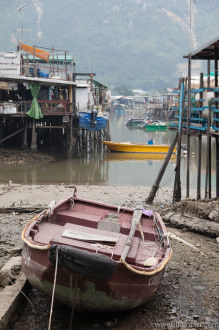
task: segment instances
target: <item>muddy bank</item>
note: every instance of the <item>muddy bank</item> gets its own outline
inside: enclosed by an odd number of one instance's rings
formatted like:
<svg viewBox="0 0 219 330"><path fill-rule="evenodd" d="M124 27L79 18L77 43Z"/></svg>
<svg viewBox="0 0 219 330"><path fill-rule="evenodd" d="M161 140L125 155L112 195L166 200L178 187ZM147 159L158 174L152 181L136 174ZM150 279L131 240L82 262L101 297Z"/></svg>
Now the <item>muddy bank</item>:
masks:
<svg viewBox="0 0 219 330"><path fill-rule="evenodd" d="M0 147L0 166L21 166L27 164L42 163L46 163L54 161L56 156L45 153L45 154L34 151L28 150L7 149L1 149Z"/></svg>
<svg viewBox="0 0 219 330"><path fill-rule="evenodd" d="M219 245L214 237L210 237L196 232L184 223L178 223L165 219L169 231L191 244L194 248L175 239L170 240L173 250L173 256L167 267L163 283L149 301L140 307L130 312L105 314L93 313L77 313L55 301L52 321L52 329L100 329L111 327L121 330L144 329L155 329L168 328L168 324L172 329L215 328L219 315L219 296L218 261ZM11 182L7 185L0 185L0 206L8 212L0 213L0 222L1 226L0 243L1 265L11 257L21 254L22 244L20 237L21 232L26 223L31 219L35 212L30 208L36 208L36 212L46 207L51 200L57 201L73 194L73 186L53 185L48 186L42 185L29 186L16 185ZM164 217L169 213L178 214L180 222L182 215L186 214L188 218L196 217L206 228L206 220L218 225L216 213L218 209L218 200L200 202L192 200L184 201L172 205L172 189L159 190L153 205L146 205L145 200L151 188L138 187L77 186L78 196L85 198L106 202L122 206L134 207L141 204L146 208L155 209ZM27 302L18 319L10 329L29 329L31 323L31 329L47 329L50 311L51 299L33 288L29 296L33 307ZM194 287L203 288L200 300L204 311L197 314L195 300L197 296ZM186 315L181 308L184 289L188 290L188 300L186 304Z"/></svg>

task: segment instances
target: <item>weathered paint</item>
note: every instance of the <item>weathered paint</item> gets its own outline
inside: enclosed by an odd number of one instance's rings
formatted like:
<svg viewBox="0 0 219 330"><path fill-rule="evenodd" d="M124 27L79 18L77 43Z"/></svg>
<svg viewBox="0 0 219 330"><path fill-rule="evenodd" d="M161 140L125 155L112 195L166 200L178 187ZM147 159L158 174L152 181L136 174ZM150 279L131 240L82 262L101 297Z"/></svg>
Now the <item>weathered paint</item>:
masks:
<svg viewBox="0 0 219 330"><path fill-rule="evenodd" d="M117 275L108 282L103 284L101 281L90 280L78 275L65 270L58 270L57 275L57 279L55 291L55 298L68 306L74 305L75 310L83 311L120 311L132 309L142 304L150 298L162 280L164 274L164 270L154 276L148 277L140 276L140 281L138 282L137 278L131 274L127 276L124 282L122 272L129 272L121 265L122 269L118 269ZM30 283L36 288L50 296L52 296L54 276L54 266L49 269L32 261L28 262L30 257L26 258L27 252L22 253L22 266ZM27 251L25 247L23 251Z"/></svg>
<svg viewBox="0 0 219 330"><path fill-rule="evenodd" d="M141 220L141 229L136 228L131 248L125 260L121 260L122 251L126 245L133 217L133 210L106 204L89 201L75 197L73 202L71 198L58 203L49 219L45 211L32 220L25 228L22 234L24 245L22 256L22 268L30 283L35 287L48 295L52 296L55 271L55 264L49 260L49 249L52 244L67 246L89 251L91 266L94 254L99 253L113 259L115 267L110 277L106 279L93 277L88 277L87 273L80 273L71 267L67 268L58 263L55 293L55 298L70 306L74 305L75 310L100 311L119 311L132 309L142 304L149 299L158 287L164 275L165 267L171 256L171 251L166 230L161 218L154 211L154 216L157 215L155 224L152 217L143 214ZM115 245L108 248L104 247L98 247L93 242L77 240L73 238L66 238L62 233L68 228L72 230L86 231L88 233L95 233L103 237L102 234L111 236L116 235L117 239ZM98 228L98 223L106 220L111 213L117 213L116 218L120 227L120 233L105 232ZM144 267L144 261L153 254L159 263L150 267ZM79 263L83 267L82 258ZM159 239L163 243L159 245ZM144 239L142 239L142 229ZM71 262L75 262L74 257Z"/></svg>

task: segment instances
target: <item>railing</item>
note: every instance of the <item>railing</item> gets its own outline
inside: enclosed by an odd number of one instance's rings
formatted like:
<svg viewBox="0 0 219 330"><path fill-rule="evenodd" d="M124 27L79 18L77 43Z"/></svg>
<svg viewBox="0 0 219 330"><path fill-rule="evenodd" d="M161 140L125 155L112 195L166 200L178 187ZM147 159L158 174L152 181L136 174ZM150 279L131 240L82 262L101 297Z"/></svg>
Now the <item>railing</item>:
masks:
<svg viewBox="0 0 219 330"><path fill-rule="evenodd" d="M43 113L63 113L70 112L71 108L71 103L66 101L60 100L38 100L38 103Z"/></svg>
<svg viewBox="0 0 219 330"><path fill-rule="evenodd" d="M67 113L71 112L71 108L72 104L69 102L61 100L38 100L38 103L40 107L43 114L54 114ZM29 101L22 101L4 102L0 102L0 113L9 114L19 114L23 113L26 114L30 109L32 101L31 100Z"/></svg>

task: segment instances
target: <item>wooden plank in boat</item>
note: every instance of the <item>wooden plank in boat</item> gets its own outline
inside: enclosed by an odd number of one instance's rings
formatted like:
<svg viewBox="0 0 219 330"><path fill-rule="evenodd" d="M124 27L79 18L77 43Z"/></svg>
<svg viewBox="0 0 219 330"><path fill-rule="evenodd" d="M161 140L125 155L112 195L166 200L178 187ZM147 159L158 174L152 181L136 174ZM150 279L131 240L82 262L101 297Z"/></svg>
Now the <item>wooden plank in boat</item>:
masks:
<svg viewBox="0 0 219 330"><path fill-rule="evenodd" d="M116 244L117 240L118 240L118 236L116 237L109 237L99 233L99 230L96 230L97 233L96 234L88 232L83 231L78 231L70 229L65 229L62 235L63 237L72 238L78 240L86 241L91 242L98 242L105 243Z"/></svg>
<svg viewBox="0 0 219 330"><path fill-rule="evenodd" d="M68 223L67 224L54 234L51 238L49 244L60 244L72 246L78 248L84 249L91 252L96 252L101 253L113 258L115 260L120 260L121 254L124 248L127 239L126 235L109 232L100 230L104 235L113 238L117 238L116 245L110 246L110 243L102 244L99 242L93 242L83 241L75 239L62 236L64 230L68 229L81 231L84 230L84 231L89 229L90 232L96 232L99 230L92 228L88 228L81 226ZM132 245L126 260L131 263L135 263L137 252L139 247L140 239L135 237L133 240ZM109 248L106 248L108 244ZM49 231L49 225L48 228Z"/></svg>
<svg viewBox="0 0 219 330"><path fill-rule="evenodd" d="M106 244L97 243L97 244L94 243L67 238L57 234L57 236L53 237L50 241L50 245L55 244L66 245L70 246L91 252L104 254L105 255L117 261L119 261L126 242L127 236L125 235L120 235L117 244L114 246L110 246ZM126 259L126 261L130 263L135 264L136 257L139 245L139 243L140 239L135 237L133 240L131 248L128 255Z"/></svg>

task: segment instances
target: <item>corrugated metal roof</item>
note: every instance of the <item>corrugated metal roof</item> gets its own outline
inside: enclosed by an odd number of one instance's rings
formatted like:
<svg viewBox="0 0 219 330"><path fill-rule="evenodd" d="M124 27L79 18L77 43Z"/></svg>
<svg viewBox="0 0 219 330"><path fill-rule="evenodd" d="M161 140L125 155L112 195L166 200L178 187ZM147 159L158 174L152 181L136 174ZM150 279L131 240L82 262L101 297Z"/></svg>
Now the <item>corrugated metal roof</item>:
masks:
<svg viewBox="0 0 219 330"><path fill-rule="evenodd" d="M93 82L97 87L101 87L108 88L107 86L101 83L94 79L93 78Z"/></svg>
<svg viewBox="0 0 219 330"><path fill-rule="evenodd" d="M191 59L202 60L214 60L215 58L215 51L217 48L217 59L219 59L219 36L216 37L207 43L203 45L187 55L183 56L185 58L189 58L191 55Z"/></svg>
<svg viewBox="0 0 219 330"><path fill-rule="evenodd" d="M6 81L25 82L38 82L42 85L51 85L49 86L58 85L76 85L76 83L72 81L62 80L63 79L47 78L29 77L25 76L13 75L8 75L0 74L0 81Z"/></svg>

